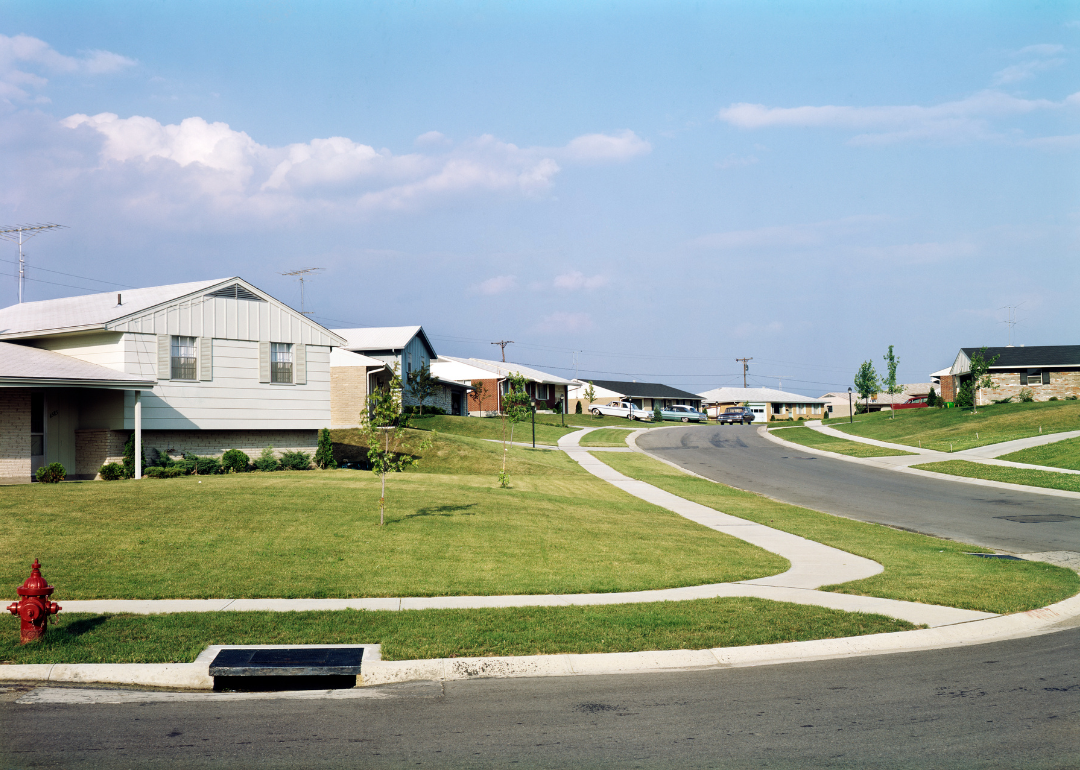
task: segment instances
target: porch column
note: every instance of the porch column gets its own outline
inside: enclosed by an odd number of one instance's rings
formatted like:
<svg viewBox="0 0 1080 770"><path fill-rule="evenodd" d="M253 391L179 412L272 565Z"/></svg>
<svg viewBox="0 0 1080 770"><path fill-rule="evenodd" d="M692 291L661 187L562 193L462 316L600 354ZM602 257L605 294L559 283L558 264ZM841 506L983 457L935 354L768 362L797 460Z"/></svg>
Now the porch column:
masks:
<svg viewBox="0 0 1080 770"><path fill-rule="evenodd" d="M142 434L141 391L136 391L134 407L134 416L135 436L134 445L135 479L142 479Z"/></svg>

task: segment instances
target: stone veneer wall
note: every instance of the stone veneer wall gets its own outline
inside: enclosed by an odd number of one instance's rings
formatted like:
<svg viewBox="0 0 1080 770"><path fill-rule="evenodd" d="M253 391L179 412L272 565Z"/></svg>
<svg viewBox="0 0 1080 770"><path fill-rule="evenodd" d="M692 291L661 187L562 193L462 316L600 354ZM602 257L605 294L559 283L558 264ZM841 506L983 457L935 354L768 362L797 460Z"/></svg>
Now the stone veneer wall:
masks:
<svg viewBox="0 0 1080 770"><path fill-rule="evenodd" d="M31 462L30 417L31 397L30 392L17 389L2 389L0 400L0 480L8 482L12 481L29 483L31 479Z"/></svg>
<svg viewBox="0 0 1080 770"><path fill-rule="evenodd" d="M452 400L451 389L446 386L440 386L436 392L424 402L425 409L428 407L436 407L441 409L447 414L454 414L451 410L452 404ZM417 406L420 401L406 391L403 395L403 406Z"/></svg>
<svg viewBox="0 0 1080 770"><path fill-rule="evenodd" d="M980 389L980 404L987 404L1010 396L1014 401L1019 401L1019 392L1025 388L1031 389L1034 400L1040 402L1047 401L1054 395L1061 401L1067 396L1080 396L1080 371L1050 371L1050 384L1042 384L1041 380L1036 384L1020 385L1020 372L997 372L991 373L992 380L997 387L993 389Z"/></svg>
<svg viewBox="0 0 1080 770"><path fill-rule="evenodd" d="M331 428L350 428L358 426L360 417L364 409L367 395L367 369L363 367L331 367L330 383L331 403Z"/></svg>

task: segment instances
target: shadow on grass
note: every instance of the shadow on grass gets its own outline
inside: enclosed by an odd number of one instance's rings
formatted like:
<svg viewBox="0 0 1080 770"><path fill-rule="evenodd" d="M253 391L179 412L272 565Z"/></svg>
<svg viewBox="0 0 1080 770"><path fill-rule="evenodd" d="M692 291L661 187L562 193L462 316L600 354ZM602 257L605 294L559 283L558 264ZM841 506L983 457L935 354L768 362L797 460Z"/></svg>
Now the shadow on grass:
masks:
<svg viewBox="0 0 1080 770"><path fill-rule="evenodd" d="M77 620L59 627L58 625L57 630L61 630L69 636L80 636L88 633L110 620L112 616L108 615L102 615L93 617Z"/></svg>
<svg viewBox="0 0 1080 770"><path fill-rule="evenodd" d="M470 516L477 515L470 510L476 507L475 503L459 505L445 505L418 509L416 513L409 514L403 517L401 521L408 519L419 517L430 517L434 516L447 517L452 517L460 513Z"/></svg>

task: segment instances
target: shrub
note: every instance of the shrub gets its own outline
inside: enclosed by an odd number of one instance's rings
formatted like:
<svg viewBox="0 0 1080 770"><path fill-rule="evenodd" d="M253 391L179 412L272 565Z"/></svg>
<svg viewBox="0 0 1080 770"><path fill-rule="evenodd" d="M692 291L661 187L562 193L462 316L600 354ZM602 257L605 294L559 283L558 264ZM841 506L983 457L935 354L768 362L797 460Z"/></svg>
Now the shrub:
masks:
<svg viewBox="0 0 1080 770"><path fill-rule="evenodd" d="M283 453L280 459L280 465L283 470L308 470L311 466L311 455L298 450L296 451L287 451Z"/></svg>
<svg viewBox="0 0 1080 770"><path fill-rule="evenodd" d="M423 408L423 415L425 416L446 415L446 411L442 408L429 405L425 405ZM421 407L418 405L411 405L403 408L403 414L408 415L420 415Z"/></svg>
<svg viewBox="0 0 1080 770"><path fill-rule="evenodd" d="M1012 402L1012 396L1001 399L993 400L992 404L1007 404Z"/></svg>
<svg viewBox="0 0 1080 770"><path fill-rule="evenodd" d="M325 428L320 430L317 449L314 460L315 465L321 469L336 468L337 464L333 455L333 447L329 429Z"/></svg>
<svg viewBox="0 0 1080 770"><path fill-rule="evenodd" d="M66 478L66 470L61 463L55 462L38 469L35 475L38 482L45 483L58 483L62 481Z"/></svg>
<svg viewBox="0 0 1080 770"><path fill-rule="evenodd" d="M931 387L928 394L927 399L927 407L935 407L938 403L938 397L934 388Z"/></svg>
<svg viewBox="0 0 1080 770"><path fill-rule="evenodd" d="M1057 396L1052 396L1047 400L1052 401L1057 401L1059 400Z"/></svg>
<svg viewBox="0 0 1080 770"><path fill-rule="evenodd" d="M654 406L653 415L653 420L658 423L663 421L663 417L662 412L660 406Z"/></svg>
<svg viewBox="0 0 1080 770"><path fill-rule="evenodd" d="M235 449L230 449L223 453L221 460L221 464L222 472L229 473L238 473L247 472L250 460L249 456L241 450Z"/></svg>
<svg viewBox="0 0 1080 770"><path fill-rule="evenodd" d="M1019 391L1018 397L1019 401L1023 403L1029 403L1034 401L1034 397L1033 392L1030 388L1024 388Z"/></svg>
<svg viewBox="0 0 1080 770"><path fill-rule="evenodd" d="M270 472L278 470L280 466L278 459L275 456L272 446L268 446L262 450L259 458L253 461L253 464L257 470L265 472Z"/></svg>
<svg viewBox="0 0 1080 770"><path fill-rule="evenodd" d="M125 477L125 469L120 463L110 462L102 465L99 469L99 474L103 480L108 481L118 480Z"/></svg>
<svg viewBox="0 0 1080 770"><path fill-rule="evenodd" d="M583 411L582 404L579 399L576 405L575 412L577 414L583 414Z"/></svg>
<svg viewBox="0 0 1080 770"><path fill-rule="evenodd" d="M135 442L135 435L133 431L129 436L124 446L122 463L124 470L125 478L134 478L135 472L135 452L134 448ZM142 448L141 467L145 468L147 464L145 456L145 448Z"/></svg>
<svg viewBox="0 0 1080 770"><path fill-rule="evenodd" d="M187 474L186 470L177 463L169 467L153 466L146 469L145 476L148 478L176 478Z"/></svg>
<svg viewBox="0 0 1080 770"><path fill-rule="evenodd" d="M1065 400L1070 401L1074 401L1078 400L1078 396L1076 395L1069 395L1065 397Z"/></svg>

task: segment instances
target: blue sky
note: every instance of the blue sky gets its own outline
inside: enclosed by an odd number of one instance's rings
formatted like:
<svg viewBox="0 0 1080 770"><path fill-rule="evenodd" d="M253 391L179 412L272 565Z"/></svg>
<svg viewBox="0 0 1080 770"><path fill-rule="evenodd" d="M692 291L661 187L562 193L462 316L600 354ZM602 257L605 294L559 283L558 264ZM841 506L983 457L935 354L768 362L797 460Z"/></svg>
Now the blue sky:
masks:
<svg viewBox="0 0 1080 770"><path fill-rule="evenodd" d="M1006 306L1019 306L1013 341L1027 345L1079 343L1080 168L1080 3L671 3L295 3L0 2L0 225L53 220L69 227L29 242L27 300L237 274L297 307L300 287L279 273L311 265L326 268L307 285L308 308L327 326L423 324L442 354L496 357L491 341L510 338L509 359L586 377L664 381L696 392L742 381L736 357L751 356L751 382L815 395L849 385L858 363L897 348L901 382L924 382L962 346L1007 344ZM0 244L0 306L16 302L15 247Z"/></svg>

